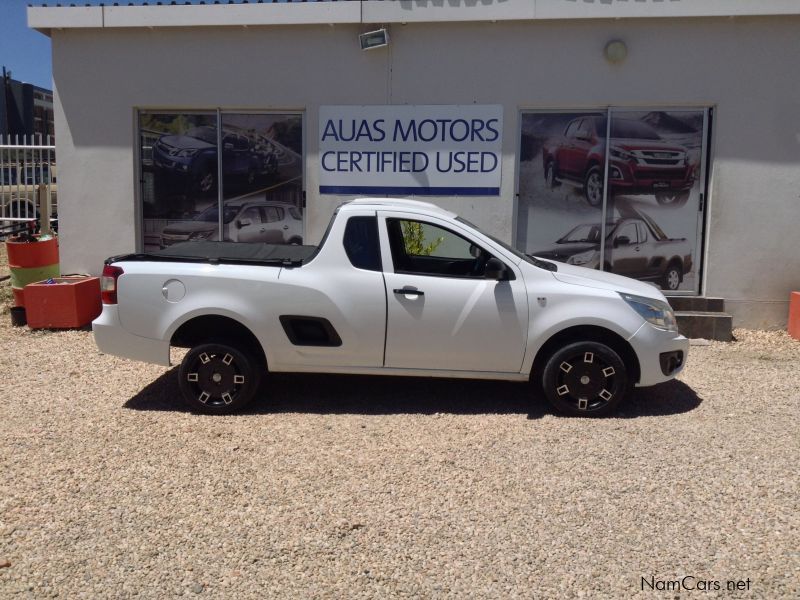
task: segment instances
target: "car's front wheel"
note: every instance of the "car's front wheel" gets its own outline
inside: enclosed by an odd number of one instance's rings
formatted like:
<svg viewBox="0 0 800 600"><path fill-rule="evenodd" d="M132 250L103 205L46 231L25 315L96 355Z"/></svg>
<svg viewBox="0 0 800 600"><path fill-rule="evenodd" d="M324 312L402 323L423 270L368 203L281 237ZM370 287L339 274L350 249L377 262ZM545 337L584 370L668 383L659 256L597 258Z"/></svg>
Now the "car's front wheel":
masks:
<svg viewBox="0 0 800 600"><path fill-rule="evenodd" d="M610 415L625 397L630 387L630 382L627 369L619 355L610 347L600 342L586 341L571 343L555 352L546 363L543 375L543 386L545 395L550 403L560 412L570 416L597 417Z"/></svg>
<svg viewBox="0 0 800 600"><path fill-rule="evenodd" d="M185 401L195 411L210 414L228 414L240 410L252 400L259 388L263 367L252 352L239 347L233 342L221 341L200 344L190 349L184 357L179 370L179 385Z"/></svg>

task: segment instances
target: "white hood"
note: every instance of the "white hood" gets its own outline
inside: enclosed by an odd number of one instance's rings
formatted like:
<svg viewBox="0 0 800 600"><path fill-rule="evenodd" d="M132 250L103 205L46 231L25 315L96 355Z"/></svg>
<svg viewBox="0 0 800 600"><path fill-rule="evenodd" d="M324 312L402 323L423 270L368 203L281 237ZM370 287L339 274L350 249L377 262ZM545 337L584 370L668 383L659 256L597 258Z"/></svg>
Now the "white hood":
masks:
<svg viewBox="0 0 800 600"><path fill-rule="evenodd" d="M551 274L560 282L613 291L624 292L659 300L667 301L662 292L654 285L626 277L593 269L558 263L558 271Z"/></svg>

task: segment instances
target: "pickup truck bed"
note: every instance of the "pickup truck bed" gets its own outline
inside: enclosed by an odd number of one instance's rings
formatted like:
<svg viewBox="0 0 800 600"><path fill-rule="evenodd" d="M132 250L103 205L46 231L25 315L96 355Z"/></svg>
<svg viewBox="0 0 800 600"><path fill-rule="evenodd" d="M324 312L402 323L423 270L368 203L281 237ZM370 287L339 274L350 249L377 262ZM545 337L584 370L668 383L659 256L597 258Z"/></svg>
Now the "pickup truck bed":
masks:
<svg viewBox="0 0 800 600"><path fill-rule="evenodd" d="M259 243L196 241L176 244L162 250L149 253L140 253L117 256L107 259L105 263L145 261L205 263L214 264L247 264L273 266L296 267L306 263L316 254L318 247L310 245L286 245Z"/></svg>

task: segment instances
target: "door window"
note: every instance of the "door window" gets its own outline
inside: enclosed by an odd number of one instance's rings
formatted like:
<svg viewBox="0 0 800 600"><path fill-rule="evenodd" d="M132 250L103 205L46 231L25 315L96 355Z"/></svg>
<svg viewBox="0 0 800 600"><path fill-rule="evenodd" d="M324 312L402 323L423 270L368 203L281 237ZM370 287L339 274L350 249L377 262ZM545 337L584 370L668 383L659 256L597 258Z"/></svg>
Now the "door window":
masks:
<svg viewBox="0 0 800 600"><path fill-rule="evenodd" d="M615 234L615 240L625 237L629 240L629 244L638 244L638 238L637 231L635 223L625 223Z"/></svg>
<svg viewBox="0 0 800 600"><path fill-rule="evenodd" d="M265 212L265 222L269 223L274 222L281 221L283 218L283 212L280 208L272 206L268 206L263 209Z"/></svg>
<svg viewBox="0 0 800 600"><path fill-rule="evenodd" d="M345 230L343 241L344 248L353 267L381 272L381 265L377 219L373 216L356 216L348 219Z"/></svg>
<svg viewBox="0 0 800 600"><path fill-rule="evenodd" d="M394 272L438 276L483 278L486 263L492 255L459 234L428 222L390 218L387 222Z"/></svg>
<svg viewBox="0 0 800 600"><path fill-rule="evenodd" d="M647 231L645 225L642 223L637 223L637 227L639 240L639 243L643 243L647 241Z"/></svg>
<svg viewBox="0 0 800 600"><path fill-rule="evenodd" d="M259 208L255 206L252 206L245 209L240 216L240 220L250 220L254 224L262 222L262 216Z"/></svg>
<svg viewBox="0 0 800 600"><path fill-rule="evenodd" d="M582 120L575 120L569 124L565 133L565 137L570 138L574 138L580 124Z"/></svg>

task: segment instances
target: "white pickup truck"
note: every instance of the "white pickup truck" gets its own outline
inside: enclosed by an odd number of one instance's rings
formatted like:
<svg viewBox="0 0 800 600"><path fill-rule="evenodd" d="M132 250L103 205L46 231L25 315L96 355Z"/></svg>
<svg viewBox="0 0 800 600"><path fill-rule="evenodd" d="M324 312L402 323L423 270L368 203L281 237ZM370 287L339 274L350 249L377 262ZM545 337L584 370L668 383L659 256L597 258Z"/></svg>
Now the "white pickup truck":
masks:
<svg viewBox="0 0 800 600"><path fill-rule="evenodd" d="M598 417L612 412L634 385L649 386L672 379L684 367L689 341L678 333L674 316L662 293L651 285L599 271L546 261L522 254L454 214L428 203L393 199L360 199L339 206L319 247L217 242L185 242L154 253L113 257L106 261L102 279L103 313L92 323L96 342L101 352L169 366L171 346L189 348L179 370L180 387L190 407L205 413L229 413L242 408L259 393L263 375L268 371L399 375L509 380L540 383L548 400L563 414Z"/></svg>

